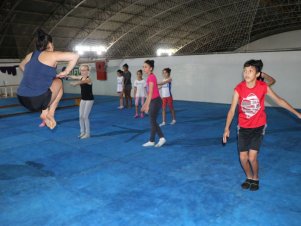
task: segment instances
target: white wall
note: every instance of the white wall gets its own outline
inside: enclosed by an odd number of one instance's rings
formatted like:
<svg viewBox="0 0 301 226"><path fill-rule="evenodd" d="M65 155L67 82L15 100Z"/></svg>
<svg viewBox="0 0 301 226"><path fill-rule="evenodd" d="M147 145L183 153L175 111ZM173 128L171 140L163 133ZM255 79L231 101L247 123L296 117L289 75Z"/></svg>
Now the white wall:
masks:
<svg viewBox="0 0 301 226"><path fill-rule="evenodd" d="M221 54L209 55L181 56L161 57L155 57L155 73L160 80L162 68L169 67L172 69L173 84L172 92L175 100L182 100L197 101L219 103L230 103L231 101L234 87L242 80L242 69L244 62L250 59L262 59L264 63L263 71L273 76L276 80L276 84L271 88L297 108L301 108L301 90L299 89L301 82L301 51L291 51L287 52L278 52L246 53ZM145 58L134 58L136 59L114 60L110 60L107 67L108 81L97 81L95 78L95 65L91 63L92 69L91 74L94 81L93 86L93 93L101 95L116 95L116 71L121 68L124 63L128 63L129 69L132 73L132 83L135 79L135 74L138 69L141 69ZM74 88L68 85L68 80L65 84L65 92L71 93L80 92L79 88Z"/></svg>
<svg viewBox="0 0 301 226"><path fill-rule="evenodd" d="M250 43L247 45L242 47L237 50L238 52L243 51L256 51L254 52L269 50L280 51L286 49L301 49L301 30L296 30L294 31L286 32L266 37L255 41Z"/></svg>
<svg viewBox="0 0 301 226"><path fill-rule="evenodd" d="M242 80L242 67L244 62L252 58L257 59L262 59L264 63L263 71L273 76L277 81L273 88L277 93L288 101L296 108L301 108L301 93L300 89L301 79L301 51L289 51L287 52L273 52L251 53L216 54L206 55L184 56L158 57L154 57L155 63L155 73L159 79L162 79L161 72L163 68L168 67L172 68L173 86L172 91L175 100L182 100L197 101L219 103L230 103L234 87ZM130 71L132 72L132 82L134 82L136 71L141 68L146 58L134 58L136 59L110 60L107 65L108 80L104 81L100 81L96 80L95 64L91 62L91 75L93 82L93 92L97 95L116 95L116 71L121 68L124 63L128 63ZM18 75L14 76L5 74L0 74L0 83L7 78L7 84L19 83L20 79L22 78L22 74L18 70ZM65 93L79 93L79 87L73 87L69 85L69 81L64 81ZM11 64L7 63L4 65L16 65L13 63Z"/></svg>

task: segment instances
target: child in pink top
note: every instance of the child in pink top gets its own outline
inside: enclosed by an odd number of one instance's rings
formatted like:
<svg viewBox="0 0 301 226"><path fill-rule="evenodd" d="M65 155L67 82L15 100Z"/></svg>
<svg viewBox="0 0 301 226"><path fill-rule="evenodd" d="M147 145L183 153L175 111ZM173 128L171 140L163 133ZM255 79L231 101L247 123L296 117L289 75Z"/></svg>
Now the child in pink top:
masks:
<svg viewBox="0 0 301 226"><path fill-rule="evenodd" d="M160 96L156 77L153 73L154 65L154 61L152 60L146 60L143 66L144 72L148 75L147 82L147 91L148 93L147 98L141 109L142 112L149 112L149 115L151 127L151 132L149 141L146 143L142 145L145 147L151 147L149 146L161 147L166 141L160 127L159 126L157 122L157 117L162 105L161 97ZM155 135L158 134L159 138L159 142L155 145Z"/></svg>

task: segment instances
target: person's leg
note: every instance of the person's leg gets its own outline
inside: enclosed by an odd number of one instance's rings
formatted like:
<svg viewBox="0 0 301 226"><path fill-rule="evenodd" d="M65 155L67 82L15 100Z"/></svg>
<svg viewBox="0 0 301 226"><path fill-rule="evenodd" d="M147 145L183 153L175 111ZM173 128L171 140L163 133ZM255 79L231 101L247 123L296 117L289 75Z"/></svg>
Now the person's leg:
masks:
<svg viewBox="0 0 301 226"><path fill-rule="evenodd" d="M80 102L79 112L79 116L80 130L80 134L79 136L80 138L85 135L85 128L84 117L84 113L85 109L86 101L82 100Z"/></svg>
<svg viewBox="0 0 301 226"><path fill-rule="evenodd" d="M51 129L52 129L56 126L56 122L54 117L55 111L61 98L63 94L63 85L61 79L54 79L51 86L50 87L51 92L52 90L52 94L48 109L42 111L41 117L42 119L46 119L46 125ZM46 114L46 118L45 116Z"/></svg>
<svg viewBox="0 0 301 226"><path fill-rule="evenodd" d="M259 180L258 173L259 170L257 157L258 153L258 151L256 150L250 150L249 153L249 161L252 168L253 175L252 179L255 180Z"/></svg>
<svg viewBox="0 0 301 226"><path fill-rule="evenodd" d="M92 107L94 103L94 101L92 100L87 100L89 101L84 101L86 102L83 115L84 122L85 128L85 135L81 138L86 138L90 137L90 122L89 117Z"/></svg>
<svg viewBox="0 0 301 226"><path fill-rule="evenodd" d="M135 97L135 118L139 117L138 116L138 112L139 102L139 97Z"/></svg>
<svg viewBox="0 0 301 226"><path fill-rule="evenodd" d="M128 108L128 94L127 89L124 90L125 102L125 107Z"/></svg>
<svg viewBox="0 0 301 226"><path fill-rule="evenodd" d="M241 151L240 154L240 161L245 173L247 178L250 179L254 178L253 177L252 171L250 165L249 160L249 156L248 151Z"/></svg>
<svg viewBox="0 0 301 226"><path fill-rule="evenodd" d="M130 104L130 109L132 106L132 102L131 91L131 87L128 91L129 102Z"/></svg>
<svg viewBox="0 0 301 226"><path fill-rule="evenodd" d="M150 142L154 142L155 141L156 127L156 112L154 100L153 99L150 103L149 110L149 116L151 128L150 138L149 140Z"/></svg>
<svg viewBox="0 0 301 226"><path fill-rule="evenodd" d="M159 126L165 126L166 124L166 112L167 98L163 98L162 101L162 124L161 122Z"/></svg>
<svg viewBox="0 0 301 226"><path fill-rule="evenodd" d="M143 106L145 99L145 97L141 97L141 106ZM142 112L141 111L140 117L143 118L144 117L144 113Z"/></svg>
<svg viewBox="0 0 301 226"><path fill-rule="evenodd" d="M162 102L160 98L156 98L158 99L155 99L154 114L153 112L154 116L153 115L154 119L154 124L156 131L157 135L158 133L159 138L160 138L158 143L154 146L156 147L160 147L165 144L166 140L165 141L164 135L160 127L157 122L157 118L162 105Z"/></svg>
<svg viewBox="0 0 301 226"><path fill-rule="evenodd" d="M120 103L120 107L123 107L123 92L121 92L119 93Z"/></svg>

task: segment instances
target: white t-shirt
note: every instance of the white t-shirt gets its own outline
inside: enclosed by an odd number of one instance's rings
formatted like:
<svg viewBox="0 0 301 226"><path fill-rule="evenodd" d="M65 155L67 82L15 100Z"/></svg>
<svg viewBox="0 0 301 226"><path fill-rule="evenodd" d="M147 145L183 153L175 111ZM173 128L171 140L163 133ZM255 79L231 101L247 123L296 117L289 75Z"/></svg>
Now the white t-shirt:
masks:
<svg viewBox="0 0 301 226"><path fill-rule="evenodd" d="M140 80L135 80L134 85L134 87L138 88L137 89L135 98L136 97L144 97L146 96L145 91L146 83L144 79Z"/></svg>
<svg viewBox="0 0 301 226"><path fill-rule="evenodd" d="M167 83L163 85L162 84L161 93L162 98L164 98L172 96L171 91L171 82L170 82L168 83ZM164 79L163 82L169 79L170 79L169 77L168 79Z"/></svg>
<svg viewBox="0 0 301 226"><path fill-rule="evenodd" d="M124 77L122 76L117 76L117 92L123 92L123 85Z"/></svg>

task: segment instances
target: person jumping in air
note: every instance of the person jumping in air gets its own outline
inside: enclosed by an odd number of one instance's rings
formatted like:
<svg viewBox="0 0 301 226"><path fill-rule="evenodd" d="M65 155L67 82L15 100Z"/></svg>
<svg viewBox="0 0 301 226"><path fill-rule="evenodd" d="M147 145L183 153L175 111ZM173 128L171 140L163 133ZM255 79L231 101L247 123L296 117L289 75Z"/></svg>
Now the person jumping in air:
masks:
<svg viewBox="0 0 301 226"><path fill-rule="evenodd" d="M246 175L246 180L240 185L244 189L250 189L251 191L255 191L259 189L259 179L258 170L259 168L257 158L263 136L265 131L266 123L266 116L264 103L266 94L267 95L280 106L295 114L301 120L301 114L294 109L289 103L279 96L264 82L256 80L260 74L262 62L259 60L248 60L243 67L243 71L244 81L238 84L235 88L231 106L227 116L226 123L223 135L223 143L227 143L227 139L230 135L230 126L234 116L236 107L238 104L238 147L240 154L240 161Z"/></svg>
<svg viewBox="0 0 301 226"><path fill-rule="evenodd" d="M71 52L54 51L54 47L51 35L45 33L42 29L38 29L36 33L36 50L33 52L28 54L19 66L20 70L23 71L23 77L17 91L17 96L20 103L25 107L31 111L41 111L40 119L46 124L48 128L53 129L56 127L55 112L60 100L61 100L63 93L63 85L61 79L62 78L66 77L76 64L79 57L78 54ZM57 74L56 69L58 62L68 62L67 66L65 70Z"/></svg>

